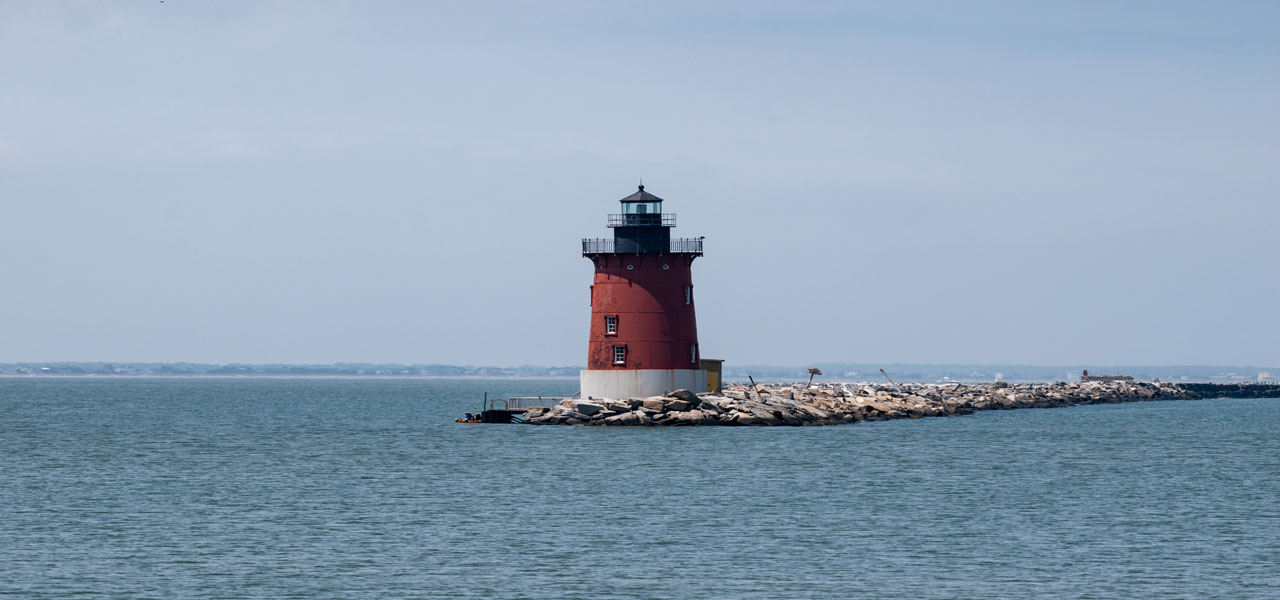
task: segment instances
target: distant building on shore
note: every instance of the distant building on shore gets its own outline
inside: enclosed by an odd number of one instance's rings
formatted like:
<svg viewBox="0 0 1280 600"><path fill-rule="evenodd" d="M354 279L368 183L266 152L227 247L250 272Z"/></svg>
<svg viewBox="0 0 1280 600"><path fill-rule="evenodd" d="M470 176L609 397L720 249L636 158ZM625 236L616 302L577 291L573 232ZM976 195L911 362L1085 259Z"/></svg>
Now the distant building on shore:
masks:
<svg viewBox="0 0 1280 600"><path fill-rule="evenodd" d="M1090 375L1087 369L1082 371L1081 380L1082 382L1091 381L1098 381L1102 382L1111 381L1134 381L1133 376L1123 375Z"/></svg>

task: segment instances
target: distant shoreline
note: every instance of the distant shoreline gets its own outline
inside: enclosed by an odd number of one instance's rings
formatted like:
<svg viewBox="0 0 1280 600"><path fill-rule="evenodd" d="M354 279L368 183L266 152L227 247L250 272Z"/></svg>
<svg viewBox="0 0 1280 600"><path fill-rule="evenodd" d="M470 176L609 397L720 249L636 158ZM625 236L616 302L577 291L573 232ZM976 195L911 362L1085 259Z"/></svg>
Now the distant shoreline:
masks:
<svg viewBox="0 0 1280 600"><path fill-rule="evenodd" d="M514 380L579 381L578 375L464 375L344 374L266 374L258 373L236 374L166 374L152 373L130 374L82 373L0 373L0 380L83 380L106 381L147 380L363 380ZM1180 379L1167 383L1208 383L1228 385L1239 384L1276 383L1276 380L1259 381L1247 379L1239 380L1226 380L1200 377ZM885 381L876 379L826 378L813 383L860 385L882 385ZM1025 384L1076 383L1080 380L1058 379L1019 379L1002 380L1010 383ZM756 377L756 382L760 384L779 385L790 385L803 382L803 378L787 379ZM945 384L982 385L990 382L967 380L950 380ZM747 384L747 378L733 376L725 378L725 384ZM937 383L910 379L899 379L901 383L922 384Z"/></svg>
<svg viewBox="0 0 1280 600"><path fill-rule="evenodd" d="M0 373L0 379L26 379L43 380L66 379L123 380L158 379L331 379L388 380L425 380L448 379L471 380L508 379L515 380L578 380L578 376L556 375L411 375L335 374L242 374L151 374L55 373L51 374L41 373L18 374L14 373Z"/></svg>
<svg viewBox="0 0 1280 600"><path fill-rule="evenodd" d="M879 383L887 381L882 371L895 382L981 384L1001 381L1013 383L1044 383L1058 381L1080 381L1083 373L1130 376L1139 381L1243 383L1280 381L1280 367L1263 367L1248 365L1179 365L1157 366L1125 365L1069 365L1047 366L1008 364L820 363L803 366L779 366L729 362L724 365L722 380L726 382L747 382L751 378L758 382L783 383L808 382L810 368L821 371L813 382L840 383ZM345 362L322 364L261 363L129 362L59 361L41 362L0 362L0 377L86 377L95 379L160 377L173 378L310 378L385 379L389 378L534 379L577 379L583 367L573 365L551 366L529 365L509 366L440 364L436 363L359 363Z"/></svg>

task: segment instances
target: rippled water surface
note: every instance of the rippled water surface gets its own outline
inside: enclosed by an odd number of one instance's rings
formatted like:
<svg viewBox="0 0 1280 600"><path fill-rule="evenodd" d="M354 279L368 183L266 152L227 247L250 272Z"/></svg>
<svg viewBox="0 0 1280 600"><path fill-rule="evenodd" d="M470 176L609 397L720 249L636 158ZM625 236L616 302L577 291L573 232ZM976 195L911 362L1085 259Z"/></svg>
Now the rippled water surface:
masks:
<svg viewBox="0 0 1280 600"><path fill-rule="evenodd" d="M1280 580L1280 401L1254 400L1149 403L979 413L970 416L825 427L621 429L454 424L452 418L478 408L481 394L571 394L577 383L569 380L83 379L0 379L0 597L176 597L875 598L1276 598Z"/></svg>

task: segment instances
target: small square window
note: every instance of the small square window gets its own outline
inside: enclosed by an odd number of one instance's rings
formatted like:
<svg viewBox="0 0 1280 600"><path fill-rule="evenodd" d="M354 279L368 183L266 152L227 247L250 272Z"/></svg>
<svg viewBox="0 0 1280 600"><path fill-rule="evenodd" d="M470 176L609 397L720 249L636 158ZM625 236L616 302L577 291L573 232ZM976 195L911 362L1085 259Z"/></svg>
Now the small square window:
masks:
<svg viewBox="0 0 1280 600"><path fill-rule="evenodd" d="M626 345L613 345L614 364L625 364L626 350Z"/></svg>
<svg viewBox="0 0 1280 600"><path fill-rule="evenodd" d="M617 316L605 316L605 333L609 335L616 334L617 332L617 323L618 319Z"/></svg>

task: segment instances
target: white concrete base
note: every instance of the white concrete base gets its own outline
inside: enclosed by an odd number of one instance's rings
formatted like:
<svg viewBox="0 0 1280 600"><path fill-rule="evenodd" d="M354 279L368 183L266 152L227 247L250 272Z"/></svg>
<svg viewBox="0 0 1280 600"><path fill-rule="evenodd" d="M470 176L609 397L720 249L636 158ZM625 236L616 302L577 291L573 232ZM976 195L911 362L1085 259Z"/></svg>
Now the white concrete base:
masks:
<svg viewBox="0 0 1280 600"><path fill-rule="evenodd" d="M581 398L615 398L620 399L661 395L679 389L687 389L696 393L706 392L706 371L698 369L629 370L584 370L580 372Z"/></svg>

